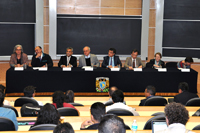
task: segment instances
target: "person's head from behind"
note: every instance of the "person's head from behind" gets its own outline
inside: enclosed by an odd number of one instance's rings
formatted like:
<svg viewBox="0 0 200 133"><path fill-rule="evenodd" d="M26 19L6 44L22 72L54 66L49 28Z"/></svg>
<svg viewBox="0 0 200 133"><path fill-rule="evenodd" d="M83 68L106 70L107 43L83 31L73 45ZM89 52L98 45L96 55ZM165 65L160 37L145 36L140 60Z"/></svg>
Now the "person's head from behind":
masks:
<svg viewBox="0 0 200 133"><path fill-rule="evenodd" d="M181 93L185 91L189 91L189 87L188 83L184 82L180 82L182 83L179 83L178 90L179 93Z"/></svg>
<svg viewBox="0 0 200 133"><path fill-rule="evenodd" d="M137 49L133 49L131 52L131 55L133 59L137 59L136 58L138 54L138 50Z"/></svg>
<svg viewBox="0 0 200 133"><path fill-rule="evenodd" d="M123 119L122 119L115 115L107 115L102 118L100 123L98 127L98 133L125 133L126 131L125 125Z"/></svg>
<svg viewBox="0 0 200 133"><path fill-rule="evenodd" d="M35 95L35 88L37 87L32 86L28 86L24 88L23 93L24 91L24 96L27 97L34 97Z"/></svg>
<svg viewBox="0 0 200 133"><path fill-rule="evenodd" d="M114 48L110 48L108 54L109 57L113 57L116 53L116 49Z"/></svg>
<svg viewBox="0 0 200 133"><path fill-rule="evenodd" d="M66 102L69 103L74 103L74 92L72 90L68 90L67 92L66 90Z"/></svg>
<svg viewBox="0 0 200 133"><path fill-rule="evenodd" d="M66 122L67 123L60 124L55 127L53 133L74 133L74 130L70 123Z"/></svg>
<svg viewBox="0 0 200 133"><path fill-rule="evenodd" d="M57 110L54 105L48 103L44 105L41 109L38 115L35 125L44 124L56 124L56 125L60 123L60 116Z"/></svg>
<svg viewBox="0 0 200 133"><path fill-rule="evenodd" d="M5 96L4 92L1 90L0 91L0 107L4 106L3 105L4 100Z"/></svg>
<svg viewBox="0 0 200 133"><path fill-rule="evenodd" d="M5 93L6 87L4 85L0 84L0 91L3 91L1 92Z"/></svg>
<svg viewBox="0 0 200 133"><path fill-rule="evenodd" d="M100 102L97 102L93 104L92 105L90 110L91 114L91 120L95 123L99 123L101 119L102 116L105 115L106 110L105 109L105 105L104 104Z"/></svg>
<svg viewBox="0 0 200 133"><path fill-rule="evenodd" d="M112 97L113 103L122 102L124 101L124 95L122 91L121 90L117 90L113 92L115 93L112 94Z"/></svg>
<svg viewBox="0 0 200 133"><path fill-rule="evenodd" d="M156 90L154 86L150 85L146 87L145 92L145 96L146 98L150 96L155 96Z"/></svg>
<svg viewBox="0 0 200 133"><path fill-rule="evenodd" d="M190 66L194 61L193 61L192 57L186 57L185 60L185 64L186 66Z"/></svg>
<svg viewBox="0 0 200 133"><path fill-rule="evenodd" d="M110 88L108 93L110 98L111 97L112 99L112 94L115 93L113 92L119 89L115 86L113 86L111 87Z"/></svg>
<svg viewBox="0 0 200 133"><path fill-rule="evenodd" d="M57 108L63 107L63 103L65 102L65 96L63 92L61 91L55 91L53 95L52 94L53 99L53 103L56 103Z"/></svg>
<svg viewBox="0 0 200 133"><path fill-rule="evenodd" d="M184 125L186 125L187 121L188 121L189 117L188 111L186 110L185 106L179 103L171 102L173 103L171 103L167 105L166 106L164 110L165 112L166 119L167 125L169 125L175 123L180 123Z"/></svg>

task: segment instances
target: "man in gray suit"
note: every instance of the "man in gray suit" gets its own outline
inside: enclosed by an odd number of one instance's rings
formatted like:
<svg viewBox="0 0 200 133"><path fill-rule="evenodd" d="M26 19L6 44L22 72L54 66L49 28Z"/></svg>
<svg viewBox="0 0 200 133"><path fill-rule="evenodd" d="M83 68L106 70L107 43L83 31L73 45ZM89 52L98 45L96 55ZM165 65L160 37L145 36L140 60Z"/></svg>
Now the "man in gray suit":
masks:
<svg viewBox="0 0 200 133"><path fill-rule="evenodd" d="M137 57L138 54L138 50L134 49L133 51L132 49L131 56L133 57L127 57L125 63L124 67L130 69L128 70L133 70L133 68L142 68L143 66L143 62L142 64L141 58Z"/></svg>
<svg viewBox="0 0 200 133"><path fill-rule="evenodd" d="M94 66L99 67L100 64L98 58L97 60L97 56L93 54L90 54L90 47L86 46L83 48L84 55L80 56L79 59L79 67L88 66Z"/></svg>

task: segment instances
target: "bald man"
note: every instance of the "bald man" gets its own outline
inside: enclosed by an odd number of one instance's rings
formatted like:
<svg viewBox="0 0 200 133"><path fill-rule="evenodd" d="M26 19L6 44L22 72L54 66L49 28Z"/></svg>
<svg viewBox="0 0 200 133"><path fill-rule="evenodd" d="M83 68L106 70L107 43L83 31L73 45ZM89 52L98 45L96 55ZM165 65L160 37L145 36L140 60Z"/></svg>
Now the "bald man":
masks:
<svg viewBox="0 0 200 133"><path fill-rule="evenodd" d="M35 53L37 54L33 55L31 64L33 68L34 67L53 67L53 62L51 58L48 54L43 53L42 48L40 46L36 46L35 49Z"/></svg>
<svg viewBox="0 0 200 133"><path fill-rule="evenodd" d="M79 67L88 66L94 66L99 67L100 63L99 64L99 60L98 60L96 55L90 53L91 49L90 51L90 47L86 46L83 48L84 55L80 56L79 59Z"/></svg>

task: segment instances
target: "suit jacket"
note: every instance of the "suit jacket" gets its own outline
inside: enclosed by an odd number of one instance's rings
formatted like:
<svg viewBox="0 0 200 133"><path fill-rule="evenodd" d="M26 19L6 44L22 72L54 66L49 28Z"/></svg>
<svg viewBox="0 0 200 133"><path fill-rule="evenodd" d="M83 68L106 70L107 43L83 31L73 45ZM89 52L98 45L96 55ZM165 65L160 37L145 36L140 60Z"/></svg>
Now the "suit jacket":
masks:
<svg viewBox="0 0 200 133"><path fill-rule="evenodd" d="M155 59L151 59L149 63L149 64L152 68L155 63ZM160 63L162 67L163 68L167 67L165 66L165 62L164 62L161 60L160 59Z"/></svg>
<svg viewBox="0 0 200 133"><path fill-rule="evenodd" d="M109 56L105 56L102 64L102 67L105 68L108 66L109 66ZM114 54L113 58L114 56L114 65L116 66L120 64L120 66L122 66L121 62L119 58L119 56L115 56Z"/></svg>
<svg viewBox="0 0 200 133"><path fill-rule="evenodd" d="M51 58L48 54L43 53L43 56L41 62L39 58L36 58L36 54L34 55L33 55L31 64L33 68L34 67L41 67L45 65L47 62L48 67L53 67L53 62Z"/></svg>
<svg viewBox="0 0 200 133"><path fill-rule="evenodd" d="M188 102L187 101L193 98L198 97L198 95L193 93L187 92L189 91L185 91L179 94L174 97L174 102L180 103L184 105Z"/></svg>
<svg viewBox="0 0 200 133"><path fill-rule="evenodd" d="M58 64L59 67L61 67L61 65L66 65L67 67L67 56L61 56L60 60ZM77 67L77 58L75 56L71 56L69 63L74 67Z"/></svg>
<svg viewBox="0 0 200 133"><path fill-rule="evenodd" d="M10 58L10 66L13 67L16 65L17 65L17 55L14 53L13 53ZM25 62L28 66L28 59L27 54L23 53L21 55L21 64L25 64Z"/></svg>
<svg viewBox="0 0 200 133"><path fill-rule="evenodd" d="M97 60L97 56L93 54L90 54L90 58L91 64L92 62L94 66L95 64L98 68L100 64L98 58ZM87 66L86 65L85 55L83 55L79 57L79 67Z"/></svg>
<svg viewBox="0 0 200 133"><path fill-rule="evenodd" d="M124 67L127 68L130 66L134 66L133 65L132 57L127 57L125 63ZM138 66L138 67L142 65L142 68L144 66L141 60L141 58L137 57L136 58L136 66Z"/></svg>

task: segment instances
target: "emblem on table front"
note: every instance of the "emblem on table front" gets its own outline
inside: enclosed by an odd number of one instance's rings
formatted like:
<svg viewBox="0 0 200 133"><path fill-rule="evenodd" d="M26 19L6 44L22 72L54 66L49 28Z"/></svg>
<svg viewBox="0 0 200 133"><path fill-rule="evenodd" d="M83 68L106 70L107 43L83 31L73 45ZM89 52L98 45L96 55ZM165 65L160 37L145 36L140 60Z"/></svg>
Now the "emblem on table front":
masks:
<svg viewBox="0 0 200 133"><path fill-rule="evenodd" d="M108 92L109 90L109 78L107 77L97 77L96 80L96 91L99 92Z"/></svg>

